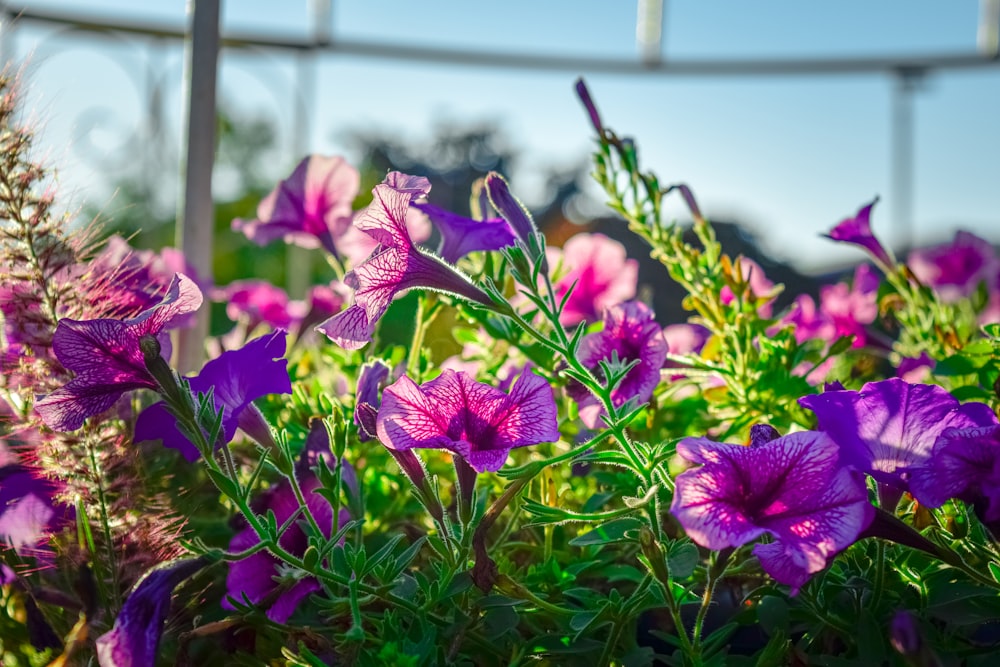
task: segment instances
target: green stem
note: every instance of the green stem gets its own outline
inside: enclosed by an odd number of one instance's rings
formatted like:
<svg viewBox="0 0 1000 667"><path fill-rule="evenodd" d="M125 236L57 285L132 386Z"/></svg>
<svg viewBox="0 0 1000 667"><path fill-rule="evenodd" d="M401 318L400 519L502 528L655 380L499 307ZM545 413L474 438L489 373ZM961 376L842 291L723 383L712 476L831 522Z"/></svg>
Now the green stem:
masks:
<svg viewBox="0 0 1000 667"><path fill-rule="evenodd" d="M89 434L85 438L98 496L101 524L104 535L108 567L112 582L112 591L110 597L106 602L111 605L111 611L116 614L119 608L120 585L119 576L115 553L113 536L109 521L109 511L103 481L103 473L98 463L94 444Z"/></svg>

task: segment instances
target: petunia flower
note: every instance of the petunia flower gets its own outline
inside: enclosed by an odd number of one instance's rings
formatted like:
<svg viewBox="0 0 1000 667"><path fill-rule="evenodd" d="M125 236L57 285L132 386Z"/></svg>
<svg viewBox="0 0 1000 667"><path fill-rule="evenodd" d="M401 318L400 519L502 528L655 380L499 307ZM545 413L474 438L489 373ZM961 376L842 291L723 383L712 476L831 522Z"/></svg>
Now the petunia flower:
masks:
<svg viewBox="0 0 1000 667"><path fill-rule="evenodd" d="M212 301L226 303L226 314L233 322L243 322L247 332L251 332L264 323L272 329L289 329L295 320L303 316L303 306L289 300L288 295L284 290L264 280L250 279L235 281L212 292Z"/></svg>
<svg viewBox="0 0 1000 667"><path fill-rule="evenodd" d="M145 335L157 336L166 359L170 349L167 331L186 315L197 310L202 303L202 294L194 282L182 274L176 274L161 302L130 320L102 319L82 321L65 318L60 320L53 338L54 353L64 368L76 372L76 377L68 383L35 403L35 409L49 428L59 431L72 431L80 428L86 418L107 410L127 391L143 388L156 389L158 384L146 368L138 340Z"/></svg>
<svg viewBox="0 0 1000 667"><path fill-rule="evenodd" d="M601 360L610 362L613 354L623 363L638 361L611 394L612 401L617 408L631 400L641 403L648 402L660 380L660 370L663 366L668 352L667 343L651 309L642 302L631 301L606 309L604 316L604 330L584 336L578 350L578 359L587 369L598 370ZM574 397L578 400L580 418L588 428L595 429L601 425L600 417L605 413L603 405L591 394L578 385L572 385Z"/></svg>
<svg viewBox="0 0 1000 667"><path fill-rule="evenodd" d="M442 448L459 455L477 472L496 471L502 467L513 448L544 442L554 442L559 438L554 397L547 381L527 369L507 394L489 385L477 382L467 374L446 370L437 378L419 386L405 375L383 391L382 402L377 418L377 434L381 442L390 449L404 451L414 448Z"/></svg>
<svg viewBox="0 0 1000 667"><path fill-rule="evenodd" d="M232 440L238 427L242 429L263 446L273 442L269 429L261 414L252 401L270 394L290 394L292 390L284 358L287 332L280 330L271 334L254 339L238 350L226 351L217 358L206 363L199 374L188 379L193 393L206 393L212 389L215 407L224 409L221 437L225 444ZM160 402L144 410L137 419L134 438L136 442L161 439L164 446L178 450L190 462L201 456L199 450L177 429L175 417L169 413L164 403Z"/></svg>
<svg viewBox="0 0 1000 667"><path fill-rule="evenodd" d="M96 643L98 661L101 667L153 667L157 662L159 645L163 631L163 626L169 611L173 589L209 563L206 558L188 558L161 564L146 572L132 588L114 623L112 630L97 638Z"/></svg>
<svg viewBox="0 0 1000 667"><path fill-rule="evenodd" d="M867 264L857 266L851 286L844 282L821 287L819 308L809 295L799 295L783 321L794 325L794 335L799 344L808 339L817 338L832 343L842 336L854 336L853 347L858 348L867 344L869 337L867 326L873 323L878 313L877 302L878 278Z"/></svg>
<svg viewBox="0 0 1000 667"><path fill-rule="evenodd" d="M996 283L1000 269L1000 262L992 245L987 241L971 233L959 230L951 243L922 250L914 250L908 255L907 264L921 282L931 287L947 302L953 302L973 294L983 281L990 288Z"/></svg>
<svg viewBox="0 0 1000 667"><path fill-rule="evenodd" d="M342 158L313 155L302 160L288 178L282 181L259 203L256 220L247 221L238 219L233 221L232 228L236 231L242 231L251 241L263 246L279 239L307 248L321 247L334 256L339 256L336 242L350 227L353 202L358 192L360 177L359 172Z"/></svg>
<svg viewBox="0 0 1000 667"><path fill-rule="evenodd" d="M504 177L496 172L489 172L485 178L484 185L490 203L507 223L516 236L527 246L531 248L531 239L538 231L533 219L524 206L510 191L509 185Z"/></svg>
<svg viewBox="0 0 1000 667"><path fill-rule="evenodd" d="M975 507L980 519L987 525L1000 526L1000 426L992 425L974 428L949 428L943 431L936 440L929 461L913 468L910 483L910 491L920 503L929 507L939 507L951 498L957 498Z"/></svg>
<svg viewBox="0 0 1000 667"><path fill-rule="evenodd" d="M30 556L41 560L52 554L44 544L45 540L72 516L72 510L54 500L57 488L52 482L39 476L27 467L15 463L0 467L0 548L9 547L22 556Z"/></svg>
<svg viewBox="0 0 1000 667"><path fill-rule="evenodd" d="M927 462L938 437L948 428L971 428L997 424L997 417L987 405L980 403L962 404L944 389L936 385L910 384L898 378L865 384L860 391L838 390L800 398L799 403L816 414L819 430L826 432L844 451L846 461L872 476L876 481L906 491L911 469Z"/></svg>
<svg viewBox="0 0 1000 667"><path fill-rule="evenodd" d="M596 322L607 308L635 297L638 278L638 264L636 260L627 258L625 246L601 234L580 233L573 236L564 245L561 253L562 263L567 272L553 286L561 300L572 287L572 292L567 300L560 319L563 326L572 326L584 321ZM558 259L560 252L553 250L553 259ZM557 263L550 259L550 264Z"/></svg>
<svg viewBox="0 0 1000 667"><path fill-rule="evenodd" d="M376 412L380 404L379 391L379 386L387 380L391 369L382 361L377 359L363 365L358 378L354 417L354 422L359 428L359 439L363 442L375 438L375 429L374 420L367 419L371 413L363 406L368 406Z"/></svg>
<svg viewBox="0 0 1000 667"><path fill-rule="evenodd" d="M515 238L510 226L505 220L498 218L479 221L456 214L431 204L418 204L410 205L424 213L439 230L442 238L438 253L446 262L454 263L471 252L496 250L515 244Z"/></svg>
<svg viewBox="0 0 1000 667"><path fill-rule="evenodd" d="M743 545L768 533L774 538L771 543L754 545L753 551L765 571L778 582L791 586L793 595L815 573L825 568L835 555L853 543L872 520L875 509L869 504L863 475L842 463L839 446L824 433L806 431L791 434L765 442L761 437L751 447L713 442L705 438L686 438L677 445L678 455L701 466L678 474L671 510L692 540L704 547L715 550Z"/></svg>
<svg viewBox="0 0 1000 667"><path fill-rule="evenodd" d="M269 619L277 623L285 623L301 603L311 594L323 590L318 580L310 576L301 578L283 589L275 578L278 574L280 561L264 549L230 564L226 581L227 596L222 602L222 608L235 609L229 598L241 603L245 597L255 604L270 603L266 612ZM307 465L310 459L320 456L330 458L328 439L325 452L308 442L296 467L296 475L308 509L326 538L331 537L333 524L333 509L327 499L315 492L323 485ZM273 511L278 525L283 525L300 506L288 480L283 480L254 500L253 507L258 514L266 514L268 510ZM308 535L302 526L303 518L283 532L278 541L281 548L298 557L302 557L308 546ZM248 525L233 537L230 543L230 551L238 553L260 543L261 537ZM356 478L349 466L345 464L342 477L349 486ZM341 509L338 522L342 524L351 519L347 509ZM322 423L310 433L326 433Z"/></svg>
<svg viewBox="0 0 1000 667"><path fill-rule="evenodd" d="M870 219L872 209L879 200L877 196L872 202L862 207L854 217L845 219L840 222L825 236L831 240L854 244L867 250L883 270L895 264L892 257L872 233Z"/></svg>
<svg viewBox="0 0 1000 667"><path fill-rule="evenodd" d="M370 341L376 325L396 295L413 288L423 288L454 294L484 306L494 307L490 297L456 269L440 259L416 248L408 233L405 220L413 195L411 191L397 190L384 182L373 189L373 202L356 219L355 226L379 244L371 256L348 273L343 282L355 290L353 304L316 328L336 343L349 350L359 349ZM387 179L400 179L393 172Z"/></svg>

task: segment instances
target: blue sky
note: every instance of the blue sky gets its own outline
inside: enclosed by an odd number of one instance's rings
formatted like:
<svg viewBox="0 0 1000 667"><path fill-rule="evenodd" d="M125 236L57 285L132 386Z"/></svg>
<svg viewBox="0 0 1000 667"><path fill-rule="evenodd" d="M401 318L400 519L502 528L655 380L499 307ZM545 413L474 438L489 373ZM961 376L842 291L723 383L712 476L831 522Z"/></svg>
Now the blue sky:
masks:
<svg viewBox="0 0 1000 667"><path fill-rule="evenodd" d="M858 258L852 250L834 247L817 236L879 193L874 224L886 239L894 239L891 179L891 79L883 74L817 77L681 78L586 74L607 124L637 139L644 164L666 181L690 183L710 218L739 220L759 234L772 252L809 271ZM343 153L346 130L383 127L416 140L428 138L438 123L492 120L500 123L522 153L511 180L529 202L540 195L539 175L545 168L582 161L592 150L588 124L571 90L576 73L508 70L398 62L328 54L315 62L317 91L304 148L310 152ZM841 0L833 4L786 0L667 0L663 47L666 59L839 57L973 51L980 8L977 0ZM636 3L629 0L507 0L503 3L429 2L418 5L400 0L334 0L332 24L335 37L403 44L581 56L636 57L635 28ZM25 25L14 30L14 49L20 58L33 53L28 76L33 114L43 122L45 145L76 205L88 200L100 206L112 196L107 177L123 167L95 157L121 148L121 128L135 128L142 106L129 76L144 80L146 51L125 44L94 50L94 42ZM922 243L946 240L960 226L1000 243L1000 67L939 73L928 78L915 98L914 235ZM299 158L291 123L294 70L290 55L272 52L261 54L227 53L221 62L220 95L240 110L285 118L273 177L281 177ZM312 31L307 2L224 1L223 30L302 36ZM184 24L182 0L89 0L25 2L27 6ZM152 59L167 83L167 125L179 141L181 117L181 49L167 44ZM106 123L81 140L81 129L99 117Z"/></svg>

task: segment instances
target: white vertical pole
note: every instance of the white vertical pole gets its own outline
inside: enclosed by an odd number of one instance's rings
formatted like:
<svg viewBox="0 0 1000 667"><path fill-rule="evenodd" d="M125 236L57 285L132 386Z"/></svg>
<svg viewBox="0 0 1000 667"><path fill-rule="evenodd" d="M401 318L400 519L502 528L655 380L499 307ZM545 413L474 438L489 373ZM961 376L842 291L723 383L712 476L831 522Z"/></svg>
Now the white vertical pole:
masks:
<svg viewBox="0 0 1000 667"><path fill-rule="evenodd" d="M896 73L894 89L892 95L892 183L894 222L894 235L893 244L901 251L909 250L914 242L913 231L914 134L913 105L915 93L924 73L916 70L901 70Z"/></svg>
<svg viewBox="0 0 1000 667"><path fill-rule="evenodd" d="M202 280L209 281L212 277L214 214L212 195L212 175L215 147L217 65L220 40L219 33L221 0L189 0L190 26L186 49L187 116L184 158L182 164L184 187L182 205L177 232L177 244L183 251L188 261ZM204 342L209 329L209 309L207 303L198 313L196 326L179 332L177 366L183 374L200 368L204 352Z"/></svg>

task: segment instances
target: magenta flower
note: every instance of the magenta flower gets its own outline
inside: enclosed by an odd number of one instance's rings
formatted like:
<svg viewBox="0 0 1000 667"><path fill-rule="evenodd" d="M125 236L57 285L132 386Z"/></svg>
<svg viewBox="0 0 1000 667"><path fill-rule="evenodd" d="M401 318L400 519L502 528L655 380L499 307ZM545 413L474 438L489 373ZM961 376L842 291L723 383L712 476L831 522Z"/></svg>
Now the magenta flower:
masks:
<svg viewBox="0 0 1000 667"><path fill-rule="evenodd" d="M632 259L627 259L625 246L601 234L575 234L566 242L562 250L562 263L567 272L554 285L560 300L572 288L572 292L567 301L559 321L565 326L572 326L582 321L591 322L598 320L606 309L627 300L634 298L638 280L638 263Z"/></svg>
<svg viewBox="0 0 1000 667"><path fill-rule="evenodd" d="M358 192L360 177L359 172L342 158L313 155L302 160L288 178L282 181L259 204L256 219L249 221L237 219L231 224L234 230L243 232L250 240L259 245L266 245L278 239L308 248L322 247L334 256L339 256L335 242L350 228L353 201Z"/></svg>
<svg viewBox="0 0 1000 667"><path fill-rule="evenodd" d="M413 195L410 191L398 190L385 183L374 187L372 204L358 216L355 225L379 244L371 256L348 273L344 282L355 291L353 304L316 328L336 343L349 350L359 349L371 340L376 325L396 295L412 288L423 288L454 294L488 307L494 306L490 297L456 269L435 256L423 252L416 247L407 232L406 217ZM394 172L386 180L407 178Z"/></svg>
<svg viewBox="0 0 1000 667"><path fill-rule="evenodd" d="M923 250L915 250L910 253L907 263L917 278L923 283L931 287L947 302L953 302L973 294L981 282L985 282L988 288L993 288L1000 276L1000 260L989 242L969 232L958 231L952 243Z"/></svg>
<svg viewBox="0 0 1000 667"><path fill-rule="evenodd" d="M979 403L962 404L944 389L935 385L909 384L897 378L865 384L860 391L838 390L800 398L799 403L816 414L819 429L827 433L844 451L845 460L873 477L877 481L896 488L907 489L912 468L927 463L935 442L944 430L951 428L971 428L997 424L997 418L987 405Z"/></svg>
<svg viewBox="0 0 1000 667"><path fill-rule="evenodd" d="M920 503L929 507L939 507L951 498L957 498L975 507L978 515L984 524L1000 525L1000 426L991 425L974 428L949 428L944 430L936 440L930 458L926 463L913 468L910 483L911 492Z"/></svg>
<svg viewBox="0 0 1000 667"><path fill-rule="evenodd" d="M244 597L254 604L260 604L272 599L266 613L269 619L277 623L285 623L301 603L311 594L322 590L319 581L312 576L299 579L290 586L279 589L280 584L276 580L281 562L264 549L241 560L230 563L226 582L227 596L222 602L222 608L235 609L230 599L243 603ZM333 525L333 509L327 499L315 492L323 486L308 465L320 457L331 459L329 441L325 427L321 424L311 430L304 449L297 463L295 472L308 508L326 538L331 538ZM252 503L258 515L273 511L278 525L283 525L300 507L288 479L270 488ZM308 536L302 525L306 520L301 518L280 536L279 545L294 556L302 557L309 545ZM230 551L239 552L259 544L262 538L248 525L235 535L230 542ZM349 465L342 461L342 477L350 493L357 493L355 472ZM350 520L350 513L342 508L337 518L341 525Z"/></svg>
<svg viewBox="0 0 1000 667"><path fill-rule="evenodd" d="M684 438L676 448L681 457L702 466L678 474L671 510L692 540L704 547L715 550L743 545L769 532L775 540L768 544L758 544L752 549L764 570L778 582L791 586L793 595L815 573L825 568L835 555L853 543L872 520L875 509L869 504L863 475L842 463L839 446L825 434L816 432L797 432L765 442L763 437L752 447L712 442L706 438Z"/></svg>
<svg viewBox="0 0 1000 667"><path fill-rule="evenodd" d="M508 223L502 219L498 218L479 221L456 214L430 204L412 204L413 207L424 213L439 230L442 238L438 253L446 262L454 263L471 252L496 250L515 244L515 238Z"/></svg>
<svg viewBox="0 0 1000 667"><path fill-rule="evenodd" d="M219 357L206 363L199 374L189 378L190 388L195 394L213 391L215 409L224 408L221 438L224 443L230 443L239 427L263 446L273 442L269 429L261 414L252 401L270 394L291 394L292 390L284 358L287 332L280 330L253 340L240 349L223 352ZM136 420L134 440L138 442L149 440L162 440L164 446L178 450L190 462L200 457L200 451L177 429L175 417L169 413L164 402L147 407Z"/></svg>
<svg viewBox="0 0 1000 667"><path fill-rule="evenodd" d="M832 240L858 245L867 250L880 266L884 268L892 266L894 262L890 255L874 235L871 230L870 218L872 209L879 199L877 196L871 203L861 208L854 217L845 219L838 223L826 236Z"/></svg>
<svg viewBox="0 0 1000 667"><path fill-rule="evenodd" d="M97 638L96 643L98 661L101 667L153 667L157 662L159 645L165 620L169 611L173 589L207 564L207 560L203 558L188 558L161 564L146 572L132 588L114 623L112 630Z"/></svg>
<svg viewBox="0 0 1000 667"><path fill-rule="evenodd" d="M578 359L587 368L600 373L599 365L602 360L610 362L614 353L621 362L638 360L638 364L631 368L619 385L612 392L611 397L615 406L619 407L631 400L640 403L648 402L660 380L660 370L664 364L668 350L666 341L651 309L641 302L631 301L608 308L604 313L604 330L584 336L578 349ZM580 385L574 384L570 390L578 402L580 418L588 428L595 429L601 425L600 417L605 414L603 405Z"/></svg>
<svg viewBox="0 0 1000 667"><path fill-rule="evenodd" d="M820 304L818 308L809 295L799 295L784 321L794 325L794 336L800 344L808 339L819 338L831 344L842 336L854 336L853 347L858 348L867 344L869 338L867 327L876 319L878 312L877 301L878 278L867 264L857 266L851 287L843 282L822 287L820 293Z"/></svg>
<svg viewBox="0 0 1000 667"><path fill-rule="evenodd" d="M163 300L157 305L128 320L103 319L80 321L65 318L60 320L53 338L53 347L56 357L65 368L76 373L76 377L68 383L35 403L35 409L49 428L59 431L72 431L80 428L85 419L109 409L125 392L141 388L156 389L158 385L146 368L138 340L144 335L154 335L159 341L165 358L169 357L170 348L169 339L165 332L185 316L201 307L202 295L195 283L182 274L176 274Z"/></svg>
<svg viewBox="0 0 1000 667"><path fill-rule="evenodd" d="M477 472L494 471L502 468L512 448L558 440L556 408L551 388L546 380L527 369L507 394L489 385L477 382L466 374L445 370L439 377L419 386L405 376L384 390L377 420L377 436L388 449L403 451L415 448L442 448L459 455Z"/></svg>

